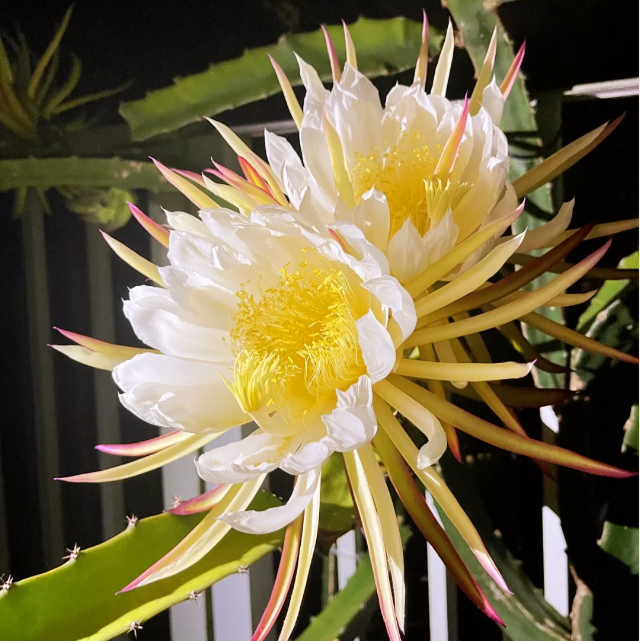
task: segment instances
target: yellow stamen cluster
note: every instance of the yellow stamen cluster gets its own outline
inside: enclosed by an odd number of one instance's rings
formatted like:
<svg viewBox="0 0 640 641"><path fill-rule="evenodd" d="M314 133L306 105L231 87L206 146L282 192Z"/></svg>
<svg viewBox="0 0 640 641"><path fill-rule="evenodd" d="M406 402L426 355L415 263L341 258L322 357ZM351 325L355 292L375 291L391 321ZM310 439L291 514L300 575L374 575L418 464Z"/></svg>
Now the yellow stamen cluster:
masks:
<svg viewBox="0 0 640 641"><path fill-rule="evenodd" d="M449 209L454 209L469 188L468 184L435 178L434 174L438 161L439 154L431 155L419 132L415 131L410 134L404 134L396 144L381 155L377 147L368 156L356 155L356 162L351 171L351 177L355 197L358 202L364 193L373 187L385 194L390 209L390 238L400 229L406 220L410 219L418 231L422 235L439 222Z"/></svg>
<svg viewBox="0 0 640 641"><path fill-rule="evenodd" d="M285 422L301 418L312 407L339 389L345 389L356 381L366 370L359 347L355 321L364 313L345 275L340 270L315 268L304 261L291 273L284 269L279 283L255 297L242 290L237 294L240 300L231 333L233 351L236 356L233 390L245 411L252 413L267 406L273 410L279 410Z"/></svg>

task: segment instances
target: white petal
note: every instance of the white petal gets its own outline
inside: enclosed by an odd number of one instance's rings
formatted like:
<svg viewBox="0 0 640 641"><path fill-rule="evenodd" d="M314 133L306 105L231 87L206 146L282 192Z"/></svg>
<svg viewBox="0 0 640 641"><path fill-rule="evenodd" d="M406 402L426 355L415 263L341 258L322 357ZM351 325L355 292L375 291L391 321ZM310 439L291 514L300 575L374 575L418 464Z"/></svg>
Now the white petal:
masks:
<svg viewBox="0 0 640 641"><path fill-rule="evenodd" d="M329 448L323 441L314 441L302 446L296 453L289 456L282 461L280 468L292 475L298 475L320 466L331 453Z"/></svg>
<svg viewBox="0 0 640 641"><path fill-rule="evenodd" d="M367 376L363 376L345 392L337 390L337 405L331 414L325 415L321 418L326 425L327 435L322 441L332 450L342 452L354 450L371 440L375 435L377 427L377 420L372 405L372 380Z"/></svg>
<svg viewBox="0 0 640 641"><path fill-rule="evenodd" d="M381 139L381 121L383 112L377 90L368 78L351 67L347 66L340 82L334 85L330 95L325 104L325 110L329 120L336 130L342 146L348 168L352 166L357 160L358 155L369 156L374 149L379 147Z"/></svg>
<svg viewBox="0 0 640 641"><path fill-rule="evenodd" d="M218 241L216 244L223 244L228 246L251 262L252 256L251 249L238 238L238 232L249 225L247 216L226 208L218 208L216 209L209 209L200 211L200 216L205 226L211 235Z"/></svg>
<svg viewBox="0 0 640 641"><path fill-rule="evenodd" d="M284 137L277 135L265 130L265 145L268 162L271 167L280 178L282 175L282 171L285 166L293 166L302 167L302 162L289 141Z"/></svg>
<svg viewBox="0 0 640 641"><path fill-rule="evenodd" d="M398 325L401 331L403 341L412 333L415 328L417 320L415 305L412 298L395 277L391 276L381 276L381 277L363 282L361 286L374 294L380 301L384 305L391 310L393 319Z"/></svg>
<svg viewBox="0 0 640 641"><path fill-rule="evenodd" d="M305 167L288 166L283 168L283 173L282 180L287 194L291 203L295 209L299 209L305 194L309 188L311 180L310 173Z"/></svg>
<svg viewBox="0 0 640 641"><path fill-rule="evenodd" d="M451 210L449 210L442 218L436 226L428 231L424 236L423 241L427 258L425 268L449 252L455 246L459 231L458 227L455 223Z"/></svg>
<svg viewBox="0 0 640 641"><path fill-rule="evenodd" d="M410 91L411 91L411 87L397 83L387 94L385 101L385 109L388 109L394 106Z"/></svg>
<svg viewBox="0 0 640 641"><path fill-rule="evenodd" d="M300 76L307 93L304 100L304 111L305 115L310 112L317 115L321 114L322 109L325 101L329 96L329 92L324 86L318 75L317 71L310 65L304 61L301 57L294 53L298 63L300 71Z"/></svg>
<svg viewBox="0 0 640 641"><path fill-rule="evenodd" d="M424 270L427 265L427 256L424 244L419 233L408 218L399 230L390 240L387 247L387 255L389 262L391 274L395 276L402 283L409 282Z"/></svg>
<svg viewBox="0 0 640 641"><path fill-rule="evenodd" d="M206 238L210 238L210 235L201 220L196 216L183 212L172 212L164 210L169 226L176 231L182 231Z"/></svg>
<svg viewBox="0 0 640 641"><path fill-rule="evenodd" d="M368 266L368 277L372 278L389 273L389 263L384 253L374 245L367 240L362 230L354 224L346 222L335 222L330 227L337 232L346 242L353 251L361 265Z"/></svg>
<svg viewBox="0 0 640 641"><path fill-rule="evenodd" d="M130 290L130 300L124 302L124 312L138 338L146 344L168 355L220 363L232 364L233 358L228 343L228 331L202 325L209 319L188 311L178 305L167 290L148 286L140 286Z"/></svg>
<svg viewBox="0 0 640 641"><path fill-rule="evenodd" d="M502 117L504 106L504 101L503 96L498 86L494 77L487 87L483 91L482 105L486 109L490 116L494 125L498 126Z"/></svg>
<svg viewBox="0 0 640 641"><path fill-rule="evenodd" d="M196 459L196 466L201 479L211 483L240 483L278 468L283 452L291 445L292 439L273 435L259 431L243 439L226 445L209 450Z"/></svg>
<svg viewBox="0 0 640 641"><path fill-rule="evenodd" d="M320 467L297 477L293 492L287 504L262 511L249 510L224 514L218 519L227 523L239 531L252 534L263 534L277 531L288 525L303 512L312 499L320 480Z"/></svg>
<svg viewBox="0 0 640 641"><path fill-rule="evenodd" d="M300 133L301 148L305 165L313 176L324 197L334 204L337 197L337 192L335 186L331 161L322 126L320 120L316 121L310 116L303 121Z"/></svg>
<svg viewBox="0 0 640 641"><path fill-rule="evenodd" d="M204 362L189 361L161 354L146 353L136 356L116 367L113 372L114 381L124 391L119 397L124 406L142 419L152 424L173 429L180 429L192 432L219 431L248 422L249 418L241 409L222 378L222 374L229 374L228 368Z"/></svg>
<svg viewBox="0 0 640 641"><path fill-rule="evenodd" d="M417 465L419 469L424 469L436 463L441 457L447 449L447 441L445 433L440 422L437 417L427 410L423 414L429 414L431 419L431 423L421 422L420 428L428 437L428 443L421 447L418 454Z"/></svg>
<svg viewBox="0 0 640 641"><path fill-rule="evenodd" d="M373 384L385 378L392 370L395 364L396 356L394 345L390 335L386 329L376 318L371 310L367 314L356 321L356 326L360 348L367 368L367 372Z"/></svg>
<svg viewBox="0 0 640 641"><path fill-rule="evenodd" d="M384 252L387 246L390 226L390 218L389 209L386 197L383 193L372 188L363 194L361 202L354 209L352 215L352 220L363 232L367 240L379 249Z"/></svg>
<svg viewBox="0 0 640 641"><path fill-rule="evenodd" d="M438 122L438 116L431 97L427 95L423 88L419 85L413 85L409 87L403 87L397 86L388 96L382 123L383 140L388 140L390 145L403 143L403 138L415 132L420 134L420 140L426 144L432 154L437 154L435 135Z"/></svg>
<svg viewBox="0 0 640 641"><path fill-rule="evenodd" d="M514 189L511 183L507 182L505 186L504 191L500 199L490 214L490 220L496 220L514 211L518 206L518 199Z"/></svg>
<svg viewBox="0 0 640 641"><path fill-rule="evenodd" d="M304 438L296 451L285 457L280 464L280 468L286 472L293 475L298 475L309 471L321 465L326 458L330 455L331 451L322 439L326 436L326 428L323 422L318 420L315 425L309 428L306 433Z"/></svg>
<svg viewBox="0 0 640 641"><path fill-rule="evenodd" d="M237 307L238 299L235 292L220 286L194 271L177 267L163 267L159 270L164 283L173 299L184 311L206 320L208 324L215 329L229 331L231 323L231 319Z"/></svg>
<svg viewBox="0 0 640 641"><path fill-rule="evenodd" d="M302 201L299 206L299 210L305 219L314 220L318 217L323 223L323 227L334 221L334 211L336 199L334 194L330 199L320 187L317 182L310 172L308 172L309 178L309 184L303 196ZM309 215L309 209L313 209L313 216Z"/></svg>
<svg viewBox="0 0 640 641"><path fill-rule="evenodd" d="M207 288L210 296L230 310L234 310L237 304L236 294L242 283L249 281L256 275L251 260L247 257L210 235L206 238L183 232L171 232L168 256L171 263L171 267L161 267L159 272L167 277L166 286L173 295L179 284L195 288ZM181 304L182 296L173 296ZM174 270L178 270L184 274L176 274Z"/></svg>

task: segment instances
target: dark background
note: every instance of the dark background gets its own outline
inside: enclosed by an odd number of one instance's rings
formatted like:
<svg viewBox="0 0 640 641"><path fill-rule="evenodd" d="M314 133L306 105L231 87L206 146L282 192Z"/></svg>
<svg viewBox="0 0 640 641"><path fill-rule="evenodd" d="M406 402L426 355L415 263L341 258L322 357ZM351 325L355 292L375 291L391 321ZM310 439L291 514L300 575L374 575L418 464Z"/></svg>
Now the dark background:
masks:
<svg viewBox="0 0 640 641"><path fill-rule="evenodd" d="M274 43L281 33L315 30L319 24L403 15L417 20L424 5L434 26L446 27L447 13L438 2L384 1L304 2L300 0L119 2L79 0L62 45L62 70L72 51L83 61L83 75L78 90L84 94L135 80L121 97L129 101L170 83L174 77L197 73L211 63L239 56L246 48ZM2 260L0 334L3 378L0 384L0 431L7 520L9 570L18 580L47 569L39 529L33 434L33 397L30 385L20 223L10 220L11 196L0 193L4 232L0 238ZM523 65L533 97L582 83L638 76L637 38L638 4L588 0L516 0L500 6L499 14L517 46L526 38L528 51ZM564 105L562 137L566 143L627 110L627 117L611 138L564 177L564 200L577 196L575 225L638 216L638 98L572 103ZM536 585L541 586L541 523L542 487L537 469L530 463L487 449L489 463L476 463L473 474L495 524ZM84 223L66 212L53 193L54 215L46 221L52 321L57 325L89 334L88 282L84 267ZM61 357L55 359L62 473L84 471L97 467L93 418L93 380L88 370ZM576 564L580 564L598 595L596 614L601 640L630 638L637 635L637 581L629 582L615 564L604 565L594 557L591 539L575 542ZM42 53L68 5L66 1L17 2L1 8L0 29L9 32L19 23L33 50ZM77 540L86 547L100 543L100 511L97 487L65 486L63 496L66 540L70 546ZM595 413L616 426L603 445L605 452L619 445L619 417L608 410L620 398L626 408L638 393L635 368L616 368L597 392ZM633 501L633 509L617 503L619 519L637 525L636 482L599 482L586 488L572 477L566 486L595 495L582 514L589 524L603 518L614 494ZM159 471L126 482L126 511L144 517L162 510ZM424 566L409 562L408 639L427 639L423 584ZM257 122L286 117L281 98L277 97L221 116L227 122ZM461 639L500 639L500 633L460 597ZM473 71L465 52L456 51L450 94L460 98L471 85ZM631 233L617 239L603 263L612 266L637 247L637 236ZM149 251L141 229L130 224L115 235L141 253ZM125 295L133 273L118 260L113 261L115 298ZM140 440L149 436L138 420L123 411L120 419L128 441ZM166 614L145 625L143 638L166 639ZM119 123L116 97L107 103L102 123ZM122 315L115 330L119 341L136 344ZM415 535L408 550L409 558L424 559L422 543ZM383 638L379 622L374 615L367 640ZM319 600L310 594L303 615L311 615ZM477 454L478 443L469 442L462 445Z"/></svg>

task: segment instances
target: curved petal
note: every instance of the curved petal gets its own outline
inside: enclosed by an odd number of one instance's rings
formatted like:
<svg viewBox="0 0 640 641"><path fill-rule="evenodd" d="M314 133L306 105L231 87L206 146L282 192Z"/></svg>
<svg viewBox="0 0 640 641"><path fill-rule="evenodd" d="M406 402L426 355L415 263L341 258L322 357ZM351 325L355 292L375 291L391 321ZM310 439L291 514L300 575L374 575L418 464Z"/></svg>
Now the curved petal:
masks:
<svg viewBox="0 0 640 641"><path fill-rule="evenodd" d="M459 228L456 224L451 210L448 210L435 227L430 229L423 238L424 249L426 254L426 266L430 265L449 252L455 246L459 233Z"/></svg>
<svg viewBox="0 0 640 641"><path fill-rule="evenodd" d="M357 252L357 256L360 266L367 268L368 273L366 277L370 278L389 273L389 266L387 258L381 250L367 240L362 230L352 223L344 222L336 222L331 225L331 229L338 233L341 238L343 238L353 251Z"/></svg>
<svg viewBox="0 0 640 641"><path fill-rule="evenodd" d="M367 314L356 321L359 344L369 377L373 383L383 379L392 371L396 358L394 343L388 331L376 318L371 310Z"/></svg>
<svg viewBox="0 0 640 641"><path fill-rule="evenodd" d="M225 340L228 332L203 325L202 321L207 322L207 317L190 313L178 304L167 290L146 286L139 286L130 290L130 299L124 302L124 312L138 338L146 344L168 355L203 361L231 364L233 359L228 344Z"/></svg>
<svg viewBox="0 0 640 641"><path fill-rule="evenodd" d="M205 238L210 238L210 235L203 223L197 216L183 212L178 211L174 212L164 210L169 225L173 230L186 232Z"/></svg>
<svg viewBox="0 0 640 641"><path fill-rule="evenodd" d="M498 126L502 117L504 106L504 99L494 77L488 85L483 89L482 106L486 109L490 116L494 125Z"/></svg>
<svg viewBox="0 0 640 641"><path fill-rule="evenodd" d="M299 475L309 471L321 465L332 451L324 441L327 431L323 422L320 419L316 424L308 429L304 438L296 451L288 455L281 461L280 468L292 475Z"/></svg>
<svg viewBox="0 0 640 641"><path fill-rule="evenodd" d="M320 480L320 467L297 477L293 492L287 504L262 511L251 510L228 513L222 515L218 518L239 531L251 534L264 534L274 532L281 529L290 523L301 514L310 503Z"/></svg>
<svg viewBox="0 0 640 641"><path fill-rule="evenodd" d="M371 292L384 305L392 311L392 317L396 322L400 328L403 342L415 329L417 319L416 309L413 300L406 290L402 287L397 279L392 276L382 276L362 283L362 287Z"/></svg>
<svg viewBox="0 0 640 641"><path fill-rule="evenodd" d="M328 435L321 441L332 450L342 452L354 450L371 440L376 433L377 421L372 406L373 400L371 378L363 376L345 392L337 390L337 406L331 414L322 416Z"/></svg>
<svg viewBox="0 0 640 641"><path fill-rule="evenodd" d="M194 432L222 430L248 422L250 418L243 412L222 378L227 369L210 363L190 361L161 354L148 353L139 355L117 366L112 374L116 383L123 391L119 398L124 406L145 421L158 426Z"/></svg>
<svg viewBox="0 0 640 641"><path fill-rule="evenodd" d="M269 164L279 178L284 184L284 170L289 167L302 168L302 162L295 150L286 138L277 135L265 130L265 144L266 152Z"/></svg>
<svg viewBox="0 0 640 641"><path fill-rule="evenodd" d="M429 420L422 420L421 429L428 437L428 442L420 448L417 460L417 468L424 469L438 462L447 449L447 437L442 425L436 416L429 411Z"/></svg>
<svg viewBox="0 0 640 641"><path fill-rule="evenodd" d="M410 219L407 219L390 240L387 246L387 255L390 267L390 272L402 283L409 282L425 270L428 265L427 252L422 238Z"/></svg>
<svg viewBox="0 0 640 641"><path fill-rule="evenodd" d="M390 227L390 219L389 208L386 197L382 192L372 188L363 194L361 202L354 208L352 215L353 222L362 230L368 241L384 252L387 246Z"/></svg>
<svg viewBox="0 0 640 641"><path fill-rule="evenodd" d="M295 444L293 437L285 437L275 436L259 430L239 441L230 443L223 446L209 450L200 456L196 461L197 472L203 480L212 483L240 483L269 472L277 468L283 455Z"/></svg>

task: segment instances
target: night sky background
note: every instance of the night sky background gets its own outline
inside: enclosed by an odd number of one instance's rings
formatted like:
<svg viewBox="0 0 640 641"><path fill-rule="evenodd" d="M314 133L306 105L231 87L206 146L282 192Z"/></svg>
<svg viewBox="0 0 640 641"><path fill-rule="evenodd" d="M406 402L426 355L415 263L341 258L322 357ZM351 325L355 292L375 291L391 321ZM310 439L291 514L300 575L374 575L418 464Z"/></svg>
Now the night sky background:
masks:
<svg viewBox="0 0 640 641"><path fill-rule="evenodd" d="M131 0L118 2L78 0L64 40L63 51L76 53L83 62L83 75L79 91L95 91L133 79L135 84L121 97L126 100L142 97L147 90L167 86L174 77L200 72L209 64L239 56L246 48L272 44L282 33L312 31L321 23L338 24L342 18L349 23L360 17L385 18L400 15L419 20L422 8L426 7L432 24L445 28L448 14L437 0L348 0L317 2L298 0L183 0L179 2ZM611 3L603 0L513 0L503 4L498 11L517 46L527 39L527 53L523 68L528 77L529 89L534 92L565 88L580 83L638 76L637 29L638 4L632 1ZM12 22L19 23L34 51L43 51L69 4L63 0L36 1L26 0L22 2L4 3L0 20L4 30L11 30Z"/></svg>
<svg viewBox="0 0 640 641"><path fill-rule="evenodd" d="M141 0L115 1L78 0L62 44L60 73L65 77L71 52L81 57L84 73L74 96L97 91L134 80L122 94L103 102L102 124L119 123L118 101L142 98L147 91L168 86L174 77L200 72L210 64L240 56L245 49L274 43L282 33L312 31L324 24L355 21L359 17L388 18L400 15L419 21L424 6L432 24L445 29L449 14L438 0L349 0L314 2L299 0ZM499 7L499 15L517 47L526 39L527 50L523 68L532 97L584 83L638 77L638 3L601 0L510 0ZM0 423L9 531L11 570L18 580L45 570L39 535L31 457L29 365L23 361L27 348L19 223L13 222L0 242L5 267L0 289L1 300L17 298L0 318L0 350L7 362L0 390ZM638 98L566 103L563 109L562 139L566 143L627 111L626 118L610 139L563 178L564 200L578 197L573 226L635 217L638 213ZM584 534L584 523L600 523L617 492L616 515L623 521L637 526L637 481L584 483L573 471L564 486L589 497L590 503L563 501L582 531L570 532L576 563L597 594L596 619L602 641L637 637L637 579L628 580L617 565L600 564L593 536ZM494 467L476 464L474 479L493 519L537 586L542 585L539 507L527 512L526 503L543 502L539 472L531 463L503 456L505 475L497 478ZM75 238L80 248L84 240L83 223L68 214L47 219L47 244L54 323L88 334L88 293L82 248L75 256L66 249ZM60 413L72 435L62 453L65 474L95 468L95 433L82 419L92 420L92 380L79 365L56 359ZM34 52L44 51L69 4L62 0L5 2L0 10L0 31L10 33L18 24ZM65 537L91 546L99 542L99 502L96 488L64 488L65 506L70 507L65 515ZM632 366L619 367L594 393L593 420L601 427L625 422L611 410L611 398L637 401L637 372ZM143 516L162 510L159 471L128 483L127 510ZM227 122L262 122L287 117L282 98L278 96L217 117ZM461 639L499 640L502 634L460 596ZM460 98L472 84L473 70L465 51L455 52L450 97ZM424 596L410 592L408 640L427 638ZM616 238L602 265L613 266L637 248L637 234L630 233ZM408 550L410 580L420 583L423 573L424 543L415 535ZM168 620L165 613L146 625L141 639L165 640ZM114 260L114 290L123 295L131 281L131 269ZM604 441L590 433L589 455L620 449L618 435ZM140 248L148 241L138 229L129 224L115 236ZM122 423L132 441L148 437L129 414ZM372 622L366 641L384 639L379 615L368 610ZM320 600L311 594L305 601L303 616L310 616ZM132 340L123 318L116 329L120 341ZM10 211L11 198L0 194L0 208ZM574 261L596 247L590 245L571 256ZM584 445L579 438L565 444L578 449ZM59 393L66 384L75 397ZM389 87L390 79L379 79L379 86Z"/></svg>

